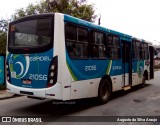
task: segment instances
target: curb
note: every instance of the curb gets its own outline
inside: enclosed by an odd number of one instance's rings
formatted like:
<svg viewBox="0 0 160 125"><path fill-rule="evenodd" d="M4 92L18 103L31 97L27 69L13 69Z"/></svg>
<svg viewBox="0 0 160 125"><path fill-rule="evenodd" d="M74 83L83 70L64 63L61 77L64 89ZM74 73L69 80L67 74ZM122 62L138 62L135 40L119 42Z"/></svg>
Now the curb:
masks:
<svg viewBox="0 0 160 125"><path fill-rule="evenodd" d="M7 92L7 90L0 90L0 100L9 99L10 98L19 97L20 95L15 94Z"/></svg>
<svg viewBox="0 0 160 125"><path fill-rule="evenodd" d="M9 95L2 97L4 96L0 97L0 101L1 100L12 98L18 96L14 94L10 95Z"/></svg>

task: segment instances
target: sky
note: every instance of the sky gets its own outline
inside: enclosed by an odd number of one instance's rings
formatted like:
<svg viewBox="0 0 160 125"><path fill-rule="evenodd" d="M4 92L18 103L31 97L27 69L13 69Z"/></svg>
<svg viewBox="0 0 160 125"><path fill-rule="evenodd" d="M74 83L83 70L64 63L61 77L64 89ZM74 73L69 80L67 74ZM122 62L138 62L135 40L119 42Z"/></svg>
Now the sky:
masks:
<svg viewBox="0 0 160 125"><path fill-rule="evenodd" d="M33 3L34 5L37 1L41 1L39 0L0 0L0 19L8 19L12 16L11 15L15 13L15 10L22 8L25 8L29 3Z"/></svg>
<svg viewBox="0 0 160 125"><path fill-rule="evenodd" d="M95 11L97 15L101 15L101 26L127 34L142 39L144 39L153 43L153 44L160 45L160 13L159 15L160 9L160 1L158 0L88 0L89 5L90 3L94 4ZM16 9L22 8L26 7L29 3L35 3L40 0L0 0L0 19L3 19L10 18L11 15L14 14Z"/></svg>

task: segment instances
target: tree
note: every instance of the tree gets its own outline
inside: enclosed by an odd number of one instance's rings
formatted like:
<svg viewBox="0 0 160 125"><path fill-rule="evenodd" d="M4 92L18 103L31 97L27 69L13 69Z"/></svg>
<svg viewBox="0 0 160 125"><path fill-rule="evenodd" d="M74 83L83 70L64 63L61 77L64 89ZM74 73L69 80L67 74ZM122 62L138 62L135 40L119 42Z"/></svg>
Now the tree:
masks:
<svg viewBox="0 0 160 125"><path fill-rule="evenodd" d="M8 21L9 20L0 20L0 31L5 32L7 31Z"/></svg>
<svg viewBox="0 0 160 125"><path fill-rule="evenodd" d="M6 46L7 36L8 24L8 20L0 20L0 54L5 54L6 52Z"/></svg>
<svg viewBox="0 0 160 125"><path fill-rule="evenodd" d="M42 0L37 4L30 4L24 9L25 8L21 8L17 10L16 10L15 14L12 16L14 20L29 15L44 13L58 12L71 15L88 21L94 22L94 21L97 16L97 15L93 14L95 13L94 6L91 4L87 4L87 0L51 0Z"/></svg>
<svg viewBox="0 0 160 125"><path fill-rule="evenodd" d="M6 52L6 45L7 37L7 33L5 32L0 31L0 54L5 54Z"/></svg>
<svg viewBox="0 0 160 125"><path fill-rule="evenodd" d="M94 21L97 16L97 15L93 14L95 13L94 6L91 4L87 4L87 0L41 0L40 2L34 5L35 4L30 4L25 8L21 8L16 10L16 12L12 15L12 21L13 20L21 18L28 15L38 14L43 13L47 13L58 12L71 15L76 17L79 18L89 21L94 22ZM0 20L0 54L5 54L6 50L7 33L8 27L8 22L11 21L11 20Z"/></svg>

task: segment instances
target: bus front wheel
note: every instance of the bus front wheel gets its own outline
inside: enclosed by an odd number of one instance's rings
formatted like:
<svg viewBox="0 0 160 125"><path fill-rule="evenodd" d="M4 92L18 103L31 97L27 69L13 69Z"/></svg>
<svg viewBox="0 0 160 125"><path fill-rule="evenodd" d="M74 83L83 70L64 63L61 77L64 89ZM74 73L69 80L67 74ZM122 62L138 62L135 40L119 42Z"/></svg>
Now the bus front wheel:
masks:
<svg viewBox="0 0 160 125"><path fill-rule="evenodd" d="M111 95L111 86L110 82L106 79L102 79L99 86L98 95L98 99L100 104L104 104L105 103L110 99Z"/></svg>

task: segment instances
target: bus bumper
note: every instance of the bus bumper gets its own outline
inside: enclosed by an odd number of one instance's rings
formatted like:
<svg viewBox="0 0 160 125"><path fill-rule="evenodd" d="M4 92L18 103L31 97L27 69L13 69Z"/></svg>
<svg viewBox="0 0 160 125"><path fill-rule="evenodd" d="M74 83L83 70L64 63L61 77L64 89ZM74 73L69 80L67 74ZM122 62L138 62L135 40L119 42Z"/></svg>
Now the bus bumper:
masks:
<svg viewBox="0 0 160 125"><path fill-rule="evenodd" d="M26 88L15 86L7 82L7 91L10 93L16 94L29 96L32 97L44 98L48 98L58 100L62 100L62 90L61 83L56 83L53 87L47 88L38 89Z"/></svg>

